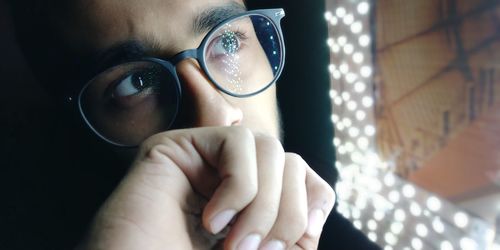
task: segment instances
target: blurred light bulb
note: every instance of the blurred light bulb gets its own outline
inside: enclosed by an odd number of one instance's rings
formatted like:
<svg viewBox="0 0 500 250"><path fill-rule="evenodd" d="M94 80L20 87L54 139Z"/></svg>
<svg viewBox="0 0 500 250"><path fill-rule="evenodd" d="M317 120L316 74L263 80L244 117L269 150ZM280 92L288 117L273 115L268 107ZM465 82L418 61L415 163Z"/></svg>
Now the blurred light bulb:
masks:
<svg viewBox="0 0 500 250"><path fill-rule="evenodd" d="M362 26L361 22L357 21L357 22L352 23L350 27L352 32L352 33L357 34L361 32L362 30Z"/></svg>
<svg viewBox="0 0 500 250"><path fill-rule="evenodd" d="M369 147L369 140L365 137L360 137L357 142L357 144L360 149L365 150Z"/></svg>
<svg viewBox="0 0 500 250"><path fill-rule="evenodd" d="M339 116L335 114L331 115L331 120L333 123L337 123L339 120Z"/></svg>
<svg viewBox="0 0 500 250"><path fill-rule="evenodd" d="M353 222L353 224L355 227L356 228L359 230L362 230L362 223L358 220L357 220Z"/></svg>
<svg viewBox="0 0 500 250"><path fill-rule="evenodd" d="M400 198L400 195L398 191L394 190L392 190L389 194L389 199L392 203L396 203L399 202Z"/></svg>
<svg viewBox="0 0 500 250"><path fill-rule="evenodd" d="M354 89L357 93L361 93L361 92L365 91L366 87L366 84L362 82L357 82L356 84L355 82Z"/></svg>
<svg viewBox="0 0 500 250"><path fill-rule="evenodd" d="M368 237L372 242L376 242L377 241L377 237L376 233L372 232L370 232L368 233Z"/></svg>
<svg viewBox="0 0 500 250"><path fill-rule="evenodd" d="M420 223L418 225L417 223L416 229L417 235L421 237L426 237L428 234L428 229L424 224Z"/></svg>
<svg viewBox="0 0 500 250"><path fill-rule="evenodd" d="M411 242L411 244L413 248L413 249L417 250L421 250L423 248L423 244L421 240L418 238L413 238Z"/></svg>
<svg viewBox="0 0 500 250"><path fill-rule="evenodd" d="M393 222L390 227L391 232L397 235L401 233L403 231L404 225L402 223L398 222Z"/></svg>
<svg viewBox="0 0 500 250"><path fill-rule="evenodd" d="M334 43L334 42L333 38L328 38L327 40L327 44L330 48Z"/></svg>
<svg viewBox="0 0 500 250"><path fill-rule="evenodd" d="M400 221L404 221L406 218L406 213L401 209L396 209L395 213L394 214L395 220Z"/></svg>
<svg viewBox="0 0 500 250"><path fill-rule="evenodd" d="M398 241L397 237L393 236L395 235L389 232L387 232L384 236L384 240L390 245L394 246L397 242Z"/></svg>
<svg viewBox="0 0 500 250"><path fill-rule="evenodd" d="M326 11L324 14L324 16L327 21L331 19L332 15L333 14L329 11Z"/></svg>
<svg viewBox="0 0 500 250"><path fill-rule="evenodd" d="M427 201L427 206L431 211L436 212L440 210L441 208L441 202L437 197L433 196L431 196Z"/></svg>
<svg viewBox="0 0 500 250"><path fill-rule="evenodd" d="M352 73L348 73L346 76L346 80L348 83L352 83L358 79L356 78L358 78L356 74Z"/></svg>
<svg viewBox="0 0 500 250"><path fill-rule="evenodd" d="M362 53L358 52L357 52L353 54L353 61L358 64L362 63L364 61L364 57Z"/></svg>
<svg viewBox="0 0 500 250"><path fill-rule="evenodd" d="M405 184L403 187L403 195L408 198L413 198L416 192L414 187L413 186L409 184Z"/></svg>
<svg viewBox="0 0 500 250"><path fill-rule="evenodd" d="M461 228L465 228L468 224L469 218L468 220L468 216L465 213L461 212L457 212L454 216L454 221L457 226Z"/></svg>
<svg viewBox="0 0 500 250"><path fill-rule="evenodd" d="M412 202L410 206L410 213L415 216L420 216L422 212L421 208L416 202Z"/></svg>
<svg viewBox="0 0 500 250"><path fill-rule="evenodd" d="M370 77L372 73L372 68L369 66L363 66L360 71L361 75L362 76L366 78Z"/></svg>
<svg viewBox="0 0 500 250"><path fill-rule="evenodd" d="M368 108L373 106L373 99L369 96L365 96L364 98L363 96L362 102L364 106Z"/></svg>
<svg viewBox="0 0 500 250"><path fill-rule="evenodd" d="M337 16L341 18L345 16L346 12L346 9L342 7L339 7L335 10L337 11L335 12Z"/></svg>
<svg viewBox="0 0 500 250"><path fill-rule="evenodd" d="M366 135L369 136L374 136L376 132L376 130L374 126L372 125L367 125L365 126L365 130L364 130Z"/></svg>
<svg viewBox="0 0 500 250"><path fill-rule="evenodd" d="M334 16L332 16L329 21L332 26L336 26L338 22L338 19Z"/></svg>
<svg viewBox="0 0 500 250"><path fill-rule="evenodd" d="M348 64L344 63L342 63L339 68L340 72L344 74L347 74L349 72L349 68Z"/></svg>
<svg viewBox="0 0 500 250"><path fill-rule="evenodd" d="M353 23L354 19L353 15L351 14L346 14L343 18L343 20L344 24L349 25Z"/></svg>
<svg viewBox="0 0 500 250"><path fill-rule="evenodd" d="M348 45L347 43L344 47L344 53L348 55L352 54L354 50L354 49L353 45L348 43Z"/></svg>
<svg viewBox="0 0 500 250"><path fill-rule="evenodd" d="M373 216L375 220L379 221L383 220L385 216L384 212L380 211L381 210L377 210L374 212L374 216Z"/></svg>
<svg viewBox="0 0 500 250"><path fill-rule="evenodd" d="M444 229L445 230L443 222L438 218L435 218L432 222L432 226L434 230L435 231L440 234L444 233Z"/></svg>
<svg viewBox="0 0 500 250"><path fill-rule="evenodd" d="M463 237L465 238L460 239L460 247L463 249L468 249L466 250L473 249L477 249L477 245L475 241L467 237Z"/></svg>
<svg viewBox="0 0 500 250"><path fill-rule="evenodd" d="M354 138L358 136L359 134L359 129L355 128L356 127L351 127L349 130L349 135Z"/></svg>
<svg viewBox="0 0 500 250"><path fill-rule="evenodd" d="M366 117L366 113L364 111L360 110L359 109L356 113L356 116L357 120L361 121L365 119Z"/></svg>
<svg viewBox="0 0 500 250"><path fill-rule="evenodd" d="M371 40L369 36L365 34L359 37L359 42L358 40L359 44L363 47L367 47L370 44Z"/></svg>
<svg viewBox="0 0 500 250"><path fill-rule="evenodd" d="M354 111L357 107L357 105L355 101L352 100L347 103L347 107L350 111Z"/></svg>
<svg viewBox="0 0 500 250"><path fill-rule="evenodd" d="M448 241L444 240L446 241L441 242L440 246L440 250L452 250L454 249L452 244Z"/></svg>
<svg viewBox="0 0 500 250"><path fill-rule="evenodd" d="M358 13L363 15L368 13L370 6L367 2L364 1L362 2L357 5L357 9Z"/></svg>
<svg viewBox="0 0 500 250"><path fill-rule="evenodd" d="M377 229L377 224L375 220L372 219L367 222L367 226L369 230L374 231Z"/></svg>
<svg viewBox="0 0 500 250"><path fill-rule="evenodd" d="M332 74L335 80L336 78L337 80L341 78L341 75L340 71L336 70L334 70Z"/></svg>
<svg viewBox="0 0 500 250"><path fill-rule="evenodd" d="M340 46L338 45L339 44L333 43L331 47L331 49L336 55L340 50Z"/></svg>
<svg viewBox="0 0 500 250"><path fill-rule="evenodd" d="M350 119L346 117L344 119L343 117L342 123L347 127L348 127L352 126L352 122L351 119Z"/></svg>

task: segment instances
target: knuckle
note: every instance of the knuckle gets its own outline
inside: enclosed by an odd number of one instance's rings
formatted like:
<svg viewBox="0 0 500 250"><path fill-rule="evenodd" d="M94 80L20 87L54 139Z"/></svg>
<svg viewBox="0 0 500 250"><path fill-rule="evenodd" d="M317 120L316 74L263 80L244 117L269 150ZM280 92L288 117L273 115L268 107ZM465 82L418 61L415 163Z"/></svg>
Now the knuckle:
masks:
<svg viewBox="0 0 500 250"><path fill-rule="evenodd" d="M277 155L279 154L284 155L284 149L280 141L276 138L269 136L258 136L257 135L256 140L259 145L260 146L265 147L266 151Z"/></svg>
<svg viewBox="0 0 500 250"><path fill-rule="evenodd" d="M250 182L246 185L244 185L244 188L240 188L237 192L238 192L238 197L246 202L250 202L256 198L258 192L258 188L257 184L253 182ZM240 187L242 185L230 185L232 186L236 186Z"/></svg>
<svg viewBox="0 0 500 250"><path fill-rule="evenodd" d="M298 172L296 173L301 176L305 176L306 174L306 166L308 166L304 159L299 155L295 153L287 153L286 156L286 164L287 168L291 168L289 167L295 168L293 169Z"/></svg>
<svg viewBox="0 0 500 250"><path fill-rule="evenodd" d="M253 134L250 129L242 126L232 126L228 128L227 131L229 134L227 135L233 137L236 139L246 140L253 139Z"/></svg>

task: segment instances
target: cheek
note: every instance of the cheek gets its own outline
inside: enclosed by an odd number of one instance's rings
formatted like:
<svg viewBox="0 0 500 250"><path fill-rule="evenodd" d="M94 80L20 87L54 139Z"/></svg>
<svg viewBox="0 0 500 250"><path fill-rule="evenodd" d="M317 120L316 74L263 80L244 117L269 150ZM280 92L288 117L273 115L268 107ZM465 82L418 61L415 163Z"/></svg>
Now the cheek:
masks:
<svg viewBox="0 0 500 250"><path fill-rule="evenodd" d="M273 86L268 89L262 93L253 97L242 99L238 102L238 106L243 112L243 120L242 125L248 127L253 130L270 135L274 137L279 138L279 111L278 111L275 87Z"/></svg>

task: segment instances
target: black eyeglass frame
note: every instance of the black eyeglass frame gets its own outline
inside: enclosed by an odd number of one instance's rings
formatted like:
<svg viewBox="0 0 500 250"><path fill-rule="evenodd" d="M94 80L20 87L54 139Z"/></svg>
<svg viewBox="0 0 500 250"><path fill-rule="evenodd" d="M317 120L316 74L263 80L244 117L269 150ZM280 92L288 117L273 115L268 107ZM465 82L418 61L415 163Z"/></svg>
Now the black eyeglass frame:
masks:
<svg viewBox="0 0 500 250"><path fill-rule="evenodd" d="M262 9L247 11L224 20L210 30L205 36L198 48L185 50L168 59L163 59L152 57L147 57L126 61L110 67L104 71L123 64L135 62L152 62L160 65L167 69L172 75L176 82L177 98L177 103L173 118L167 129L170 129L177 117L181 100L182 92L181 84L176 69L176 65L183 60L190 58L195 59L211 82L217 89L226 94L234 97L243 98L254 96L264 91L274 84L280 76L283 70L284 66L286 50L282 31L280 23L285 14L284 9L279 8L273 9ZM207 44L212 35L216 32L223 26L232 21L244 17L254 15L260 15L271 21L271 23L277 32L279 45L281 49L280 54L280 61L278 69L274 74L274 78L267 85L256 91L248 94L239 94L233 93L225 89L217 83L210 74L205 59ZM101 139L112 145L124 148L134 148L139 145L128 145L122 144L112 141L95 129L85 115L82 105L82 98L83 94L94 78L93 78L84 85L77 94L69 95L66 99L71 103L76 97L79 114L89 128Z"/></svg>

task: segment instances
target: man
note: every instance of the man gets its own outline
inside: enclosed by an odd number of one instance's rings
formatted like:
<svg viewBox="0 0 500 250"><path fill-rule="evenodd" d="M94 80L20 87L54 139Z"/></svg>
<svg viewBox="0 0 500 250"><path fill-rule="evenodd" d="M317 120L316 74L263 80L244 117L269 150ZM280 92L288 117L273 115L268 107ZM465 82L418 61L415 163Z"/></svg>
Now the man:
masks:
<svg viewBox="0 0 500 250"><path fill-rule="evenodd" d="M77 247L83 249L207 249L224 247L228 249L316 249L325 220L334 203L334 192L298 155L283 152L280 140L279 113L277 109L274 84L283 67L284 51L279 23L284 14L280 9L247 12L242 1L217 0L123 1L57 1L12 1L19 43L38 78L54 96L56 106L76 121L68 131L68 125L51 122L37 130L20 128L23 139L14 147L9 145L7 163L5 190L3 211L4 239L0 239L0 249L67 249ZM322 249L375 249L372 244L337 214L329 217L329 233L322 236ZM57 122L61 113L49 112L38 117ZM41 130L48 136L39 136Z"/></svg>
<svg viewBox="0 0 500 250"><path fill-rule="evenodd" d="M121 1L81 1L41 3L40 8L49 39L56 42L35 53L33 61L48 62L52 55L61 55L53 67L47 67L37 74L69 108L77 110L85 124L101 139L114 146L132 148L127 150L117 149L121 154L134 156L126 174L98 211L86 236L78 247L82 249L209 249L223 244L225 249L316 249L323 225L334 204L334 191L298 155L284 152L279 140L280 132L274 82L282 69L284 50L279 29L279 19L285 14L280 10L258 12L246 17L243 1L217 0ZM200 46L201 55L186 51Z"/></svg>

